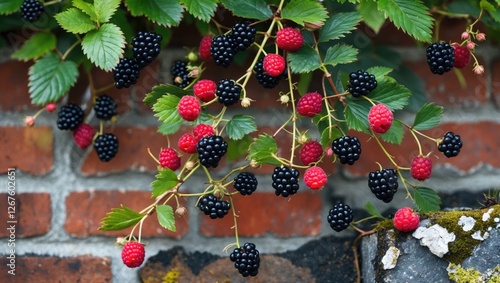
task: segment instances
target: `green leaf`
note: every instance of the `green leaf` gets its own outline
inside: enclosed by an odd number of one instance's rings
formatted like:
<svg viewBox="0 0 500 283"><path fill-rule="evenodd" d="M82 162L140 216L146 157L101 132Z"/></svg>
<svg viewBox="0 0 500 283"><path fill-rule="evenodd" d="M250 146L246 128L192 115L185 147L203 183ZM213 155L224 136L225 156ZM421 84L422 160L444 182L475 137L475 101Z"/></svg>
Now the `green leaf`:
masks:
<svg viewBox="0 0 500 283"><path fill-rule="evenodd" d="M404 134L404 129L402 123L396 120L394 120L389 130L385 133L381 135L380 136L383 141L390 143L399 145L402 142Z"/></svg>
<svg viewBox="0 0 500 283"><path fill-rule="evenodd" d="M120 5L121 1L122 0L94 0L94 5L97 16L99 23L105 23L109 21Z"/></svg>
<svg viewBox="0 0 500 283"><path fill-rule="evenodd" d="M56 20L62 28L71 33L77 34L81 34L86 33L97 28L96 24L90 18L90 16L78 9L74 8L71 8L54 16Z"/></svg>
<svg viewBox="0 0 500 283"><path fill-rule="evenodd" d="M281 164L277 159L272 156L276 155L278 150L276 141L273 137L266 133L264 133L254 140L250 145L248 153L248 158L255 160L259 164L270 164L278 166Z"/></svg>
<svg viewBox="0 0 500 283"><path fill-rule="evenodd" d="M102 24L99 29L91 31L85 35L82 41L82 48L84 53L91 62L105 71L111 71L118 63L121 55L122 55L125 44L125 39L119 27L110 23Z"/></svg>
<svg viewBox="0 0 500 283"><path fill-rule="evenodd" d="M232 11L234 15L245 18L249 18L253 19L264 20L269 18L272 16L273 12L264 0L248 0L244 1L238 0L222 0L223 5L228 9Z"/></svg>
<svg viewBox="0 0 500 283"><path fill-rule="evenodd" d="M161 84L153 87L151 92L146 95L143 101L144 101L145 105L152 106L156 103L158 99L164 95L171 94L180 97L187 95L192 94L192 92L187 90L185 90L174 85L168 84Z"/></svg>
<svg viewBox="0 0 500 283"><path fill-rule="evenodd" d="M444 108L433 103L425 103L420 109L417 113L414 120L413 124L413 128L417 130L424 130L432 128L438 126L442 117L443 117L443 112Z"/></svg>
<svg viewBox="0 0 500 283"><path fill-rule="evenodd" d="M480 7L490 12L495 12L496 10L496 8L490 3L486 0L481 0L480 3Z"/></svg>
<svg viewBox="0 0 500 283"><path fill-rule="evenodd" d="M345 119L346 117L348 128L369 133L368 128L369 130L369 124L367 116L370 109L372 105L367 101L363 99L359 98L355 98L351 96L346 96L347 107L344 108Z"/></svg>
<svg viewBox="0 0 500 283"><path fill-rule="evenodd" d="M93 4L86 2L83 0L73 0L73 6L79 9L89 16L92 21L97 22L99 17L98 18L97 12Z"/></svg>
<svg viewBox="0 0 500 283"><path fill-rule="evenodd" d="M12 54L12 58L23 61L27 61L32 59L36 59L44 55L48 52L52 50L56 47L56 37L54 34L46 32L40 32L35 34L26 41L24 43L21 48L16 51Z"/></svg>
<svg viewBox="0 0 500 283"><path fill-rule="evenodd" d="M344 136L343 135L340 129L336 127L330 127L332 128L327 128L322 131L320 139L320 144L325 148L330 147L332 142L336 139L342 136Z"/></svg>
<svg viewBox="0 0 500 283"><path fill-rule="evenodd" d="M348 12L346 13L339 13L335 14L328 19L325 23L323 27L319 31L319 35L318 42L325 42L336 39L340 38L345 37L345 34L349 33L354 29L361 19L360 13L356 12Z"/></svg>
<svg viewBox="0 0 500 283"><path fill-rule="evenodd" d="M101 220L101 225L98 230L110 231L117 230L122 230L132 226L138 223L142 218L146 216L135 211L121 204L121 208L113 208L111 212L107 213L106 217Z"/></svg>
<svg viewBox="0 0 500 283"><path fill-rule="evenodd" d="M158 100L153 106L153 110L155 114L163 124L159 127L158 131L163 134L167 135L176 132L180 127L183 121L179 114L177 110L177 106L181 98L171 94L167 94L160 98Z"/></svg>
<svg viewBox="0 0 500 283"><path fill-rule="evenodd" d="M22 6L23 0L3 0L1 1L0 2L0 15L4 15L11 14L15 12L19 11L21 4Z"/></svg>
<svg viewBox="0 0 500 283"><path fill-rule="evenodd" d="M311 72L321 67L321 63L315 50L311 46L307 45L303 45L301 49L296 52L291 52L287 54L288 63L293 73L306 73Z"/></svg>
<svg viewBox="0 0 500 283"><path fill-rule="evenodd" d="M155 176L156 180L152 182L152 198L155 198L161 195L169 190L173 188L177 185L179 181L175 172L167 168L164 168Z"/></svg>
<svg viewBox="0 0 500 283"><path fill-rule="evenodd" d="M382 12L377 9L377 5L376 1L370 0L363 0L358 7L359 12L363 18L363 22L375 32L375 34L378 34L386 19L383 12Z"/></svg>
<svg viewBox="0 0 500 283"><path fill-rule="evenodd" d="M184 4L189 13L193 15L194 17L199 19L205 22L209 22L214 13L217 6L217 0L184 0L180 1Z"/></svg>
<svg viewBox="0 0 500 283"><path fill-rule="evenodd" d="M420 41L427 42L431 42L432 38L432 31L433 19L430 15L427 7L418 0L378 0L378 6L379 10L383 11L394 24L398 28L400 28L409 35Z"/></svg>
<svg viewBox="0 0 500 283"><path fill-rule="evenodd" d="M374 216L380 218L385 218L382 215L374 205L369 201L367 201L364 207L367 212L372 216Z"/></svg>
<svg viewBox="0 0 500 283"><path fill-rule="evenodd" d="M329 47L327 51L324 60L324 64L330 65L334 66L338 64L344 64L353 62L357 60L357 58L358 50L354 48L351 46L345 45L341 45L337 44L337 45Z"/></svg>
<svg viewBox="0 0 500 283"><path fill-rule="evenodd" d="M231 162L236 160L244 156L248 153L249 147L253 140L251 136L247 135L246 135L241 139L237 140L233 140L231 139L227 140L228 146L227 152L225 156L227 162Z"/></svg>
<svg viewBox="0 0 500 283"><path fill-rule="evenodd" d="M173 232L176 232L175 219L172 207L168 205L158 205L156 208L156 212L158 216L158 220L160 225L165 228Z"/></svg>
<svg viewBox="0 0 500 283"><path fill-rule="evenodd" d="M429 188L425 187L418 187L414 189L414 197L415 203L420 212L425 212L436 211L440 209L441 200L438 194L433 190Z"/></svg>
<svg viewBox="0 0 500 283"><path fill-rule="evenodd" d="M48 53L47 55L37 61L29 70L29 90L32 103L38 105L45 105L46 103L56 101L68 92L71 87L75 84L79 73L78 72L77 65L71 61L62 61L56 54Z"/></svg>
<svg viewBox="0 0 500 283"><path fill-rule="evenodd" d="M405 107L408 103L411 93L407 88L397 83L393 80L385 80L378 84L378 85L368 96L371 100L377 101L384 104L393 111L401 109Z"/></svg>
<svg viewBox="0 0 500 283"><path fill-rule="evenodd" d="M385 76L392 72L394 70L391 68L380 66L376 66L365 69L367 70L365 71L375 76L375 80L376 79L378 83L380 83L385 80Z"/></svg>
<svg viewBox="0 0 500 283"><path fill-rule="evenodd" d="M281 13L282 18L290 20L295 22L300 25L304 25L306 22L311 23L320 24L324 22L328 16L326 10L321 3L315 0L291 0L283 9Z"/></svg>
<svg viewBox="0 0 500 283"><path fill-rule="evenodd" d="M140 16L144 15L152 21L161 25L169 27L172 26L177 26L180 22L182 18L183 8L178 0L125 0L125 3L128 8L133 16Z"/></svg>
<svg viewBox="0 0 500 283"><path fill-rule="evenodd" d="M181 128L183 120L182 122L182 120L171 123L165 123L161 124L158 128L158 132L164 135L169 135L176 132Z"/></svg>
<svg viewBox="0 0 500 283"><path fill-rule="evenodd" d="M244 115L234 115L231 119L227 124L225 129L227 134L229 138L234 140L238 140L244 137L244 135L251 133L257 130L257 127L252 116Z"/></svg>

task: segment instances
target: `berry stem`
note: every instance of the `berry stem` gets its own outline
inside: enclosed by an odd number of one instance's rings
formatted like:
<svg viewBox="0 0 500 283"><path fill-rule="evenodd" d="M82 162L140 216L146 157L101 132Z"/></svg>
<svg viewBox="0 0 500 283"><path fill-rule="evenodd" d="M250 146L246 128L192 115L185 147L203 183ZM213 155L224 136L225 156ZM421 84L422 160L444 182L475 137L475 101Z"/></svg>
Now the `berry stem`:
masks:
<svg viewBox="0 0 500 283"><path fill-rule="evenodd" d="M238 248L240 247L239 242L239 238L237 222L237 217L238 217L235 211L233 200L231 195L228 195L229 200L231 208L233 215L233 220L234 224L233 226L235 233L235 237L236 245Z"/></svg>
<svg viewBox="0 0 500 283"><path fill-rule="evenodd" d="M413 129L410 128L409 131L411 133L415 140L417 144L419 152L419 155L422 156L423 154L422 152L422 148L420 142L418 138L413 130Z"/></svg>
<svg viewBox="0 0 500 283"><path fill-rule="evenodd" d="M433 141L438 142L438 139L436 139L426 135L415 129L413 127L398 119L394 119L399 122L410 130L410 131L415 133L428 139Z"/></svg>
<svg viewBox="0 0 500 283"><path fill-rule="evenodd" d="M357 225L365 221L366 221L377 218L386 219L383 217L375 215L371 215L371 216L363 218L363 219L350 223L350 227L351 225L354 229L354 225Z"/></svg>
<svg viewBox="0 0 500 283"><path fill-rule="evenodd" d="M49 1L44 3L44 6L47 6L59 3L63 1L64 0L52 0L54 1Z"/></svg>
<svg viewBox="0 0 500 283"><path fill-rule="evenodd" d="M80 37L77 36L77 38L78 40L69 47L62 56L61 59L63 62L69 54L75 47L81 43L81 41Z"/></svg>
<svg viewBox="0 0 500 283"><path fill-rule="evenodd" d="M154 159L152 160L155 160L157 164L160 164L159 160L153 155L149 147L148 146L147 152L148 150L148 154Z"/></svg>

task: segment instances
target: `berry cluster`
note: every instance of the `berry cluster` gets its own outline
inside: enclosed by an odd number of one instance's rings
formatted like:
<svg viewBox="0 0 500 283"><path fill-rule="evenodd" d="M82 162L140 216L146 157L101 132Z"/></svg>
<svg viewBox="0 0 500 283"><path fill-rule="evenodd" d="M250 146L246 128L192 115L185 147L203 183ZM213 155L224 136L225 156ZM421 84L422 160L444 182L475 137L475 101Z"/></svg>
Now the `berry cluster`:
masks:
<svg viewBox="0 0 500 283"><path fill-rule="evenodd" d="M344 136L336 139L333 141L332 146L333 151L338 157L340 162L343 164L353 165L355 161L359 159L361 152L361 145L357 137Z"/></svg>
<svg viewBox="0 0 500 283"><path fill-rule="evenodd" d="M297 112L302 116L309 117L313 117L321 112L323 103L322 102L323 96L317 92L310 92L302 96L297 103Z"/></svg>
<svg viewBox="0 0 500 283"><path fill-rule="evenodd" d="M115 83L115 87L119 89L124 88L128 88L132 85L136 84L139 78L140 74L139 75L140 67L134 58L129 58L123 57L125 58L121 58L118 64L113 71L113 76Z"/></svg>
<svg viewBox="0 0 500 283"><path fill-rule="evenodd" d="M73 130L77 128L83 121L84 116L84 112L81 107L73 103L69 103L68 105L62 106L58 114L57 127L61 130Z"/></svg>
<svg viewBox="0 0 500 283"><path fill-rule="evenodd" d="M104 162L107 162L114 158L118 151L119 143L118 138L113 134L109 133L105 133L105 134L98 135L94 142L94 147L98 156L99 159Z"/></svg>
<svg viewBox="0 0 500 283"><path fill-rule="evenodd" d="M448 158L457 156L460 152L461 147L462 149L463 143L460 136L461 135L456 135L452 132L447 132L438 146L438 150L444 154Z"/></svg>
<svg viewBox="0 0 500 283"><path fill-rule="evenodd" d="M447 43L443 42L434 43L427 47L426 52L427 62L432 73L441 75L449 71L453 68L455 59L454 48Z"/></svg>
<svg viewBox="0 0 500 283"><path fill-rule="evenodd" d="M318 162L323 154L323 149L320 143L316 141L309 141L304 144L299 153L299 157L302 164L307 166L308 165L312 163Z"/></svg>
<svg viewBox="0 0 500 283"><path fill-rule="evenodd" d="M282 78L285 77L286 79L287 75L286 69L278 76L272 76L268 74L264 71L264 58L259 58L254 67L255 76L259 84L265 88L271 89L277 86Z"/></svg>
<svg viewBox="0 0 500 283"><path fill-rule="evenodd" d="M211 135L212 136L207 136L200 139L197 143L196 148L198 155L200 163L207 168L212 167L217 167L220 160L226 154L228 145L221 136Z"/></svg>
<svg viewBox="0 0 500 283"><path fill-rule="evenodd" d="M386 203L388 203L392 201L394 195L397 191L398 187L398 180L397 171L394 169L382 169L372 172L370 172L368 178L368 186L373 194L379 199Z"/></svg>
<svg viewBox="0 0 500 283"><path fill-rule="evenodd" d="M160 166L165 168L169 168L170 170L174 171L180 168L181 164L181 162L180 158L175 150L169 147L165 148L160 151L159 158Z"/></svg>
<svg viewBox="0 0 500 283"><path fill-rule="evenodd" d="M103 120L109 120L114 116L117 114L116 111L116 104L114 100L110 97L106 95L101 95L97 97L97 98L93 108L94 108L95 113L97 118Z"/></svg>
<svg viewBox="0 0 500 283"><path fill-rule="evenodd" d="M245 172L241 172L235 177L234 182L234 188L242 195L251 195L257 188L258 182L254 174L253 173Z"/></svg>
<svg viewBox="0 0 500 283"><path fill-rule="evenodd" d="M238 102L240 98L240 94L242 90L241 86L236 84L235 83L234 81L226 79L222 79L217 86L216 95L218 99L218 102L222 104L227 107L232 105Z"/></svg>
<svg viewBox="0 0 500 283"><path fill-rule="evenodd" d="M349 225L353 220L353 212L351 208L347 205L342 203L338 203L331 208L327 217L327 220L333 230L340 232L345 229L349 227Z"/></svg>
<svg viewBox="0 0 500 283"><path fill-rule="evenodd" d="M287 197L294 194L298 192L299 186L298 182L299 180L299 172L295 168L291 168L286 166L282 166L280 167L276 167L272 175L272 186L275 190L275 195L280 196Z"/></svg>
<svg viewBox="0 0 500 283"><path fill-rule="evenodd" d="M180 60L176 60L171 67L170 71L172 78L173 84L181 88L185 88L186 87L194 80L191 76L190 78L190 73L188 67L188 63L184 61Z"/></svg>
<svg viewBox="0 0 500 283"><path fill-rule="evenodd" d="M202 197L201 198L198 203L198 207L204 214L209 216L211 219L222 218L227 214L230 208L230 204L226 201L220 200L217 198L212 194L209 194Z"/></svg>
<svg viewBox="0 0 500 283"><path fill-rule="evenodd" d="M377 82L374 75L370 74L367 72L362 70L358 70L349 74L349 80L347 88L350 94L354 97L359 97L362 95L366 95L368 94L377 87Z"/></svg>
<svg viewBox="0 0 500 283"><path fill-rule="evenodd" d="M217 35L212 38L210 46L210 55L214 60L216 65L227 67L231 64L237 52L246 50L255 40L255 36L256 30L254 26L250 26L250 22L246 21L244 22L239 22L234 25L229 33L225 35Z"/></svg>
<svg viewBox="0 0 500 283"><path fill-rule="evenodd" d="M260 257L259 252L256 248L255 244L251 243L245 243L242 247L236 248L233 251L230 255L230 260L235 263L234 265L235 267L243 277L254 276L258 275L258 271L260 264Z"/></svg>
<svg viewBox="0 0 500 283"><path fill-rule="evenodd" d="M140 266L143 262L145 258L145 250L144 245L138 242L132 241L128 242L123 246L121 256L123 262L127 267L131 268L135 268Z"/></svg>
<svg viewBox="0 0 500 283"><path fill-rule="evenodd" d="M22 18L29 22L33 23L39 19L41 15L44 11L44 5L40 1L34 0L24 0L20 8Z"/></svg>

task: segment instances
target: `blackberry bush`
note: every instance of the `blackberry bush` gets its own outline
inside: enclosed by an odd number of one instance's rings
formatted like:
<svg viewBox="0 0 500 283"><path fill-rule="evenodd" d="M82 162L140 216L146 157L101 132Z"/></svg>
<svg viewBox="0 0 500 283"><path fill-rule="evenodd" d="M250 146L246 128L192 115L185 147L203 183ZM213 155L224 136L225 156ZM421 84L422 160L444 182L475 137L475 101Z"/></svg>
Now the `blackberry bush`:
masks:
<svg viewBox="0 0 500 283"><path fill-rule="evenodd" d="M228 145L221 136L211 135L212 136L207 136L200 139L197 144L196 147L200 164L206 167L217 167L220 160L226 154Z"/></svg>
<svg viewBox="0 0 500 283"><path fill-rule="evenodd" d="M254 174L247 172L240 172L234 180L234 188L242 195L251 195L257 188L258 182Z"/></svg>
<svg viewBox="0 0 500 283"><path fill-rule="evenodd" d="M211 219L222 218L228 213L230 208L230 204L226 201L217 199L213 194L209 194L205 196L204 196L200 199L198 203L198 207L204 214L209 216Z"/></svg>
<svg viewBox="0 0 500 283"><path fill-rule="evenodd" d="M272 175L272 186L275 190L275 194L278 196L289 197L287 196L293 195L298 192L299 186L298 182L299 180L299 171L294 168L284 166L276 167Z"/></svg>
<svg viewBox="0 0 500 283"><path fill-rule="evenodd" d="M433 74L443 75L446 72L450 71L454 67L454 63L455 59L453 47L449 44L444 42L440 42L438 43L434 43L427 47L426 51L427 61L430 69Z"/></svg>
<svg viewBox="0 0 500 283"><path fill-rule="evenodd" d="M226 79L222 79L218 84L216 92L216 95L218 99L219 103L223 104L225 106L230 106L237 103L240 99L240 94L242 90L241 86L238 85L234 83L234 81Z"/></svg>
<svg viewBox="0 0 500 283"><path fill-rule="evenodd" d="M368 185L372 193L379 199L386 203L388 203L392 201L394 195L397 191L398 187L398 180L397 171L393 169L383 169L369 173L368 180Z"/></svg>
<svg viewBox="0 0 500 283"><path fill-rule="evenodd" d="M361 145L357 137L344 136L336 139L333 141L332 146L333 152L338 156L340 163L345 164L352 165L360 158L361 152Z"/></svg>
<svg viewBox="0 0 500 283"><path fill-rule="evenodd" d="M100 95L96 100L94 107L93 107L97 118L98 118L102 120L109 120L114 116L116 115L116 104L114 100L110 96L104 95Z"/></svg>
<svg viewBox="0 0 500 283"><path fill-rule="evenodd" d="M133 56L140 68L143 68L150 64L159 54L161 49L161 44L162 36L154 32L150 32L140 31L136 35L132 40L133 52Z"/></svg>
<svg viewBox="0 0 500 283"><path fill-rule="evenodd" d="M216 65L227 67L231 64L235 56L237 47L232 36L217 35L212 38L210 50L211 57L214 59Z"/></svg>
<svg viewBox="0 0 500 283"><path fill-rule="evenodd" d="M113 72L113 76L115 83L115 87L119 89L124 88L128 88L133 85L136 84L138 79L140 75L139 72L140 68L135 59L127 58L125 57L120 59L120 61L116 67Z"/></svg>
<svg viewBox="0 0 500 283"><path fill-rule="evenodd" d="M377 82L374 75L370 74L367 72L360 70L350 73L349 76L348 91L354 97L359 97L362 95L366 95L377 87Z"/></svg>
<svg viewBox="0 0 500 283"><path fill-rule="evenodd" d="M104 162L107 162L114 158L118 151L119 143L118 139L114 134L108 133L104 133L106 134L99 135L94 141L94 147L99 159Z"/></svg>
<svg viewBox="0 0 500 283"><path fill-rule="evenodd" d="M233 251L230 255L230 260L235 263L234 266L243 277L254 276L258 275L258 271L260 264L260 256L259 252L256 248L255 244L251 243L245 243L242 247L236 248Z"/></svg>
<svg viewBox="0 0 500 283"><path fill-rule="evenodd" d="M39 19L41 15L44 11L44 5L40 1L34 0L24 0L20 8L22 18L27 21L32 23L35 22Z"/></svg>
<svg viewBox="0 0 500 283"><path fill-rule="evenodd" d="M69 103L68 105L62 106L58 114L57 127L61 130L73 130L77 128L83 121L84 116L84 112L81 107L73 103Z"/></svg>
<svg viewBox="0 0 500 283"><path fill-rule="evenodd" d="M350 223L352 222L354 217L352 209L347 205L342 203L338 203L333 206L329 211L327 218L327 220L333 230L340 232L348 228Z"/></svg>

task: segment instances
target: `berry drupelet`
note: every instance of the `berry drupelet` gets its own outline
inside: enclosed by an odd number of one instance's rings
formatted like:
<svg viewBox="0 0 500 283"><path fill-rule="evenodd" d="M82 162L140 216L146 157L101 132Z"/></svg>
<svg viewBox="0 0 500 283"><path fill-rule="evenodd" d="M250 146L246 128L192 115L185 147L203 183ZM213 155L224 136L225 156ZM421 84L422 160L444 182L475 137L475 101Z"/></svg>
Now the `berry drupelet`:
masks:
<svg viewBox="0 0 500 283"><path fill-rule="evenodd" d="M114 158L118 151L119 143L118 138L114 135L109 133L108 133L97 136L94 142L94 147L98 156L101 161L106 162L110 161L113 157Z"/></svg>
<svg viewBox="0 0 500 283"><path fill-rule="evenodd" d="M253 173L245 172L241 172L235 177L234 182L234 188L242 195L251 195L257 188L258 182L254 174Z"/></svg>
<svg viewBox="0 0 500 283"><path fill-rule="evenodd" d="M344 136L339 138L335 139L332 144L332 148L333 152L337 155L341 164L353 165L355 161L359 159L361 152L361 145L357 137Z"/></svg>
<svg viewBox="0 0 500 283"><path fill-rule="evenodd" d="M230 255L230 260L235 263L234 265L235 267L243 277L254 276L258 275L258 271L260 264L260 256L259 252L256 248L255 244L251 243L245 243L242 247L236 248L233 251Z"/></svg>
<svg viewBox="0 0 500 283"><path fill-rule="evenodd" d="M348 86L347 87L350 94L354 97L359 97L362 95L366 95L377 87L377 82L375 76L362 70L358 70L358 71L350 73L349 78Z"/></svg>
<svg viewBox="0 0 500 283"><path fill-rule="evenodd" d="M40 1L34 0L24 0L20 8L22 18L29 22L33 23L39 19L44 10L44 5Z"/></svg>
<svg viewBox="0 0 500 283"><path fill-rule="evenodd" d="M161 49L161 44L162 36L154 32L150 32L140 31L136 35L132 40L132 46L133 56L136 61L141 69L145 67L151 63L159 54Z"/></svg>
<svg viewBox="0 0 500 283"><path fill-rule="evenodd" d="M383 169L369 173L368 180L368 185L372 193L379 199L386 203L388 203L392 201L394 195L397 191L398 187L398 182L397 171L394 169Z"/></svg>
<svg viewBox="0 0 500 283"><path fill-rule="evenodd" d="M222 218L227 214L230 208L230 206L229 202L217 199L213 194L209 194L207 195L202 197L199 201L197 206L205 215L209 215L210 219Z"/></svg>
<svg viewBox="0 0 500 283"><path fill-rule="evenodd" d="M441 75L451 70L454 66L455 57L454 54L454 48L447 43L443 42L434 43L427 47L426 52L427 62L432 73Z"/></svg>
<svg viewBox="0 0 500 283"><path fill-rule="evenodd" d="M245 51L255 40L256 28L248 24L250 24L251 23L248 21L236 23L233 27L229 35L232 39L236 51Z"/></svg>
<svg viewBox="0 0 500 283"><path fill-rule="evenodd" d="M457 156L460 152L461 147L462 149L463 143L460 136L461 135L456 135L452 132L447 132L438 146L438 150L444 154L448 158Z"/></svg>
<svg viewBox="0 0 500 283"><path fill-rule="evenodd" d="M339 203L334 205L332 209L331 208L327 217L327 220L333 230L340 232L345 229L349 227L349 225L353 220L353 212L351 208L347 205L342 203Z"/></svg>
<svg viewBox="0 0 500 283"><path fill-rule="evenodd" d="M109 96L105 95L101 95L97 97L97 98L93 108L94 108L95 113L97 118L103 120L109 120L114 116L117 114L116 111L116 104L114 100Z"/></svg>
<svg viewBox="0 0 500 283"><path fill-rule="evenodd" d="M234 81L227 79L222 79L218 84L216 92L216 95L218 99L218 102L224 105L225 106L230 106L238 102L240 98L240 94L242 90L241 86L236 84L235 83Z"/></svg>
<svg viewBox="0 0 500 283"><path fill-rule="evenodd" d="M77 128L83 121L84 116L84 112L81 107L70 102L67 106L62 106L58 113L57 126L60 130L73 130Z"/></svg>
<svg viewBox="0 0 500 283"><path fill-rule="evenodd" d="M231 64L236 53L236 47L234 42L232 36L217 35L212 38L210 49L211 56L214 60L215 64L219 66L227 67Z"/></svg>
<svg viewBox="0 0 500 283"><path fill-rule="evenodd" d="M211 135L212 136L207 136L200 139L197 143L196 147L199 159L201 164L207 168L212 167L217 167L220 160L226 154L228 145L221 136Z"/></svg>
<svg viewBox="0 0 500 283"><path fill-rule="evenodd" d="M275 194L278 196L282 195L283 197L287 197L298 192L299 186L298 182L299 178L299 171L293 168L285 166L275 167L272 177L272 186L275 190Z"/></svg>
<svg viewBox="0 0 500 283"><path fill-rule="evenodd" d="M136 84L140 74L139 72L140 68L135 59L125 57L120 59L120 60L113 72L113 76L115 83L115 87L119 89L124 88L128 88L132 85Z"/></svg>

